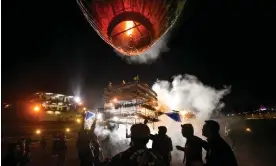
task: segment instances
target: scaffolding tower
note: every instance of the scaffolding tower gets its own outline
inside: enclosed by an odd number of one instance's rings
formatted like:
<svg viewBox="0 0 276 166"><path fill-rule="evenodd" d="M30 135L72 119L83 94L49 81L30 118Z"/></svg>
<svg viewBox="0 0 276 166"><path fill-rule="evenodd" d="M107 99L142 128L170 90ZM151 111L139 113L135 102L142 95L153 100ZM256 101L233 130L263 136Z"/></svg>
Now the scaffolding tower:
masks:
<svg viewBox="0 0 276 166"><path fill-rule="evenodd" d="M157 99L157 94L146 84L140 82L136 77L136 81L127 83L126 84L123 80L123 84L113 86L111 83L104 91L104 100L105 102L104 107L104 111L106 115L106 120L113 123L120 124L130 124L143 123L146 118L150 124L158 121L158 117L157 106L158 106Z"/></svg>

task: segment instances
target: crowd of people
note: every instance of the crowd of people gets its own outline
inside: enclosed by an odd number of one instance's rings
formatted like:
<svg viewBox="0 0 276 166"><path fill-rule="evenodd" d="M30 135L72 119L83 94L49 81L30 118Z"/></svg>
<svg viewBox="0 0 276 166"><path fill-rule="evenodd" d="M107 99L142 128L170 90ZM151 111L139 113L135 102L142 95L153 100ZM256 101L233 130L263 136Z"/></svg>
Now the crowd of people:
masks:
<svg viewBox="0 0 276 166"><path fill-rule="evenodd" d="M186 143L184 147L177 145L176 149L184 152L183 163L187 166L238 166L234 153L231 148L223 139L219 134L220 126L217 122L212 120L208 120L203 127L202 131L202 135L206 137L207 141L203 140L200 138L194 135L194 130L192 124L185 124L181 125L182 129L181 133L186 139ZM131 132L130 136L131 140L131 146L127 150L116 155L112 158L108 164L109 166L122 165L160 165L166 166L171 165L171 152L173 148L171 139L166 135L167 129L165 126L160 126L158 134L154 135L150 135L150 130L146 124L136 124L131 127ZM152 148L150 149L146 148L146 145L150 139L153 141ZM202 149L206 149L206 163L203 162Z"/></svg>
<svg viewBox="0 0 276 166"><path fill-rule="evenodd" d="M166 134L168 129L164 126L158 126L158 134L152 135L146 121L142 124L136 124L132 125L130 130L131 132L127 137L132 139L128 149L108 159L104 157L100 144L97 137L94 132L96 121L92 124L91 130L87 131L84 130L79 132L76 144L80 165L81 166L170 166L172 161L172 156L173 146L171 138ZM181 125L182 131L181 129L182 136L186 138L186 142L185 146L176 145L175 148L183 153L183 165L188 166L238 166L234 153L230 147L219 134L220 126L218 122L211 120L207 120L202 129L202 135L206 137L206 141L194 135L194 129L192 124L185 124ZM58 157L57 166L64 166L67 147L66 141L64 133L59 133L53 138L52 151L53 155ZM11 162L3 165L19 166L28 164L29 145L25 146L27 141L18 143L18 153L9 153L14 155L12 155L4 161L9 161ZM45 149L47 144L45 138L42 136L41 143L41 147ZM146 145L152 139L152 147L148 149ZM204 148L206 152L206 156L201 155ZM205 156L205 162L203 159Z"/></svg>
<svg viewBox="0 0 276 166"><path fill-rule="evenodd" d="M168 129L164 126L159 126L158 129L159 129L158 134L154 135L150 133L150 128L146 125L147 121L145 120L144 124L136 124L132 125L130 134L126 134L126 138L131 138L130 147L126 150L116 155L110 159L103 162L99 157L101 155L93 156L98 159L93 162L88 163L81 166L99 165L116 166L122 165L125 166L167 166L171 165L172 157L171 153L173 149L172 141L170 137L166 135ZM218 122L212 120L208 120L203 127L202 131L202 135L208 139L206 141L194 135L194 129L192 124L185 124L181 125L182 131L181 130L182 136L186 138L186 142L185 146L176 145L175 148L178 150L183 152L183 165L190 166L238 166L234 153L229 145L224 140L219 134L220 126ZM206 151L205 162L203 161L202 150L203 148ZM152 139L152 148L147 148L147 143ZM86 157L89 155L83 155L81 160L86 160L83 158L88 158L92 159L93 157ZM90 140L98 140L96 136ZM99 147L96 143L95 147ZM101 157L103 160L103 154Z"/></svg>

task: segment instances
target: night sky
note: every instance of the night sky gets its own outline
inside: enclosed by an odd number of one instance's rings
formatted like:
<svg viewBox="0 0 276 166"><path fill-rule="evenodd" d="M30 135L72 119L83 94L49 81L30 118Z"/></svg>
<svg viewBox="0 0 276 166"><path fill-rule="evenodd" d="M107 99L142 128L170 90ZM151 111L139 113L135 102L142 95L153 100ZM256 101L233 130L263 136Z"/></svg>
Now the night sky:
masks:
<svg viewBox="0 0 276 166"><path fill-rule="evenodd" d="M225 99L228 106L235 109L247 109L263 104L274 104L276 91L275 64L274 56L276 55L273 46L275 42L274 34L272 9L269 5L259 4L263 2L240 0L208 0L188 0L182 16L174 30L169 43L170 51L163 53L157 61L149 65L128 64L115 54L114 50L102 40L84 18L75 0L68 0L24 1L15 0L2 2L2 101L10 100L35 91L45 91L69 94L73 94L80 89L82 96L86 97L90 106L99 105L104 87L108 86L108 82L119 83L123 80L130 81L135 75L139 74L141 80L147 82L152 85L156 79L170 79L173 75L189 73L196 76L205 84L220 88L224 85L232 85L232 93Z"/></svg>

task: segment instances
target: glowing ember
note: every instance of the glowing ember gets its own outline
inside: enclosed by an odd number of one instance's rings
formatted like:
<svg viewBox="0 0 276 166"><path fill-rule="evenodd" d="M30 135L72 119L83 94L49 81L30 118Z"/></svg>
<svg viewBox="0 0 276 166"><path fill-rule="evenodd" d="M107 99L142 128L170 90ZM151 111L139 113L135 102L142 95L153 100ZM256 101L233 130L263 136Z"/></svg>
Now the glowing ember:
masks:
<svg viewBox="0 0 276 166"><path fill-rule="evenodd" d="M126 21L126 25L127 35L130 36L134 33L133 32L134 22L132 21Z"/></svg>

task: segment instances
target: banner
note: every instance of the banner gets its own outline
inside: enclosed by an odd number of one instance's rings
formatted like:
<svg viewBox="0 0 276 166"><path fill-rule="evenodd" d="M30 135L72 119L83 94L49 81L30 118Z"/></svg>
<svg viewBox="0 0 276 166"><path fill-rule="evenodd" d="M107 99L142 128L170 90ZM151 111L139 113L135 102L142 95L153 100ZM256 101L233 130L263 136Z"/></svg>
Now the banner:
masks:
<svg viewBox="0 0 276 166"><path fill-rule="evenodd" d="M169 113L165 113L165 114L175 121L177 122L181 122L181 118L179 114L180 113L175 112L171 112Z"/></svg>
<svg viewBox="0 0 276 166"><path fill-rule="evenodd" d="M90 130L91 126L93 123L94 119L95 120L94 116L95 118L95 113L88 111L87 111L85 115L84 124L84 129Z"/></svg>
<svg viewBox="0 0 276 166"><path fill-rule="evenodd" d="M95 115L95 113L88 111L86 113L85 120L89 120L93 118Z"/></svg>

